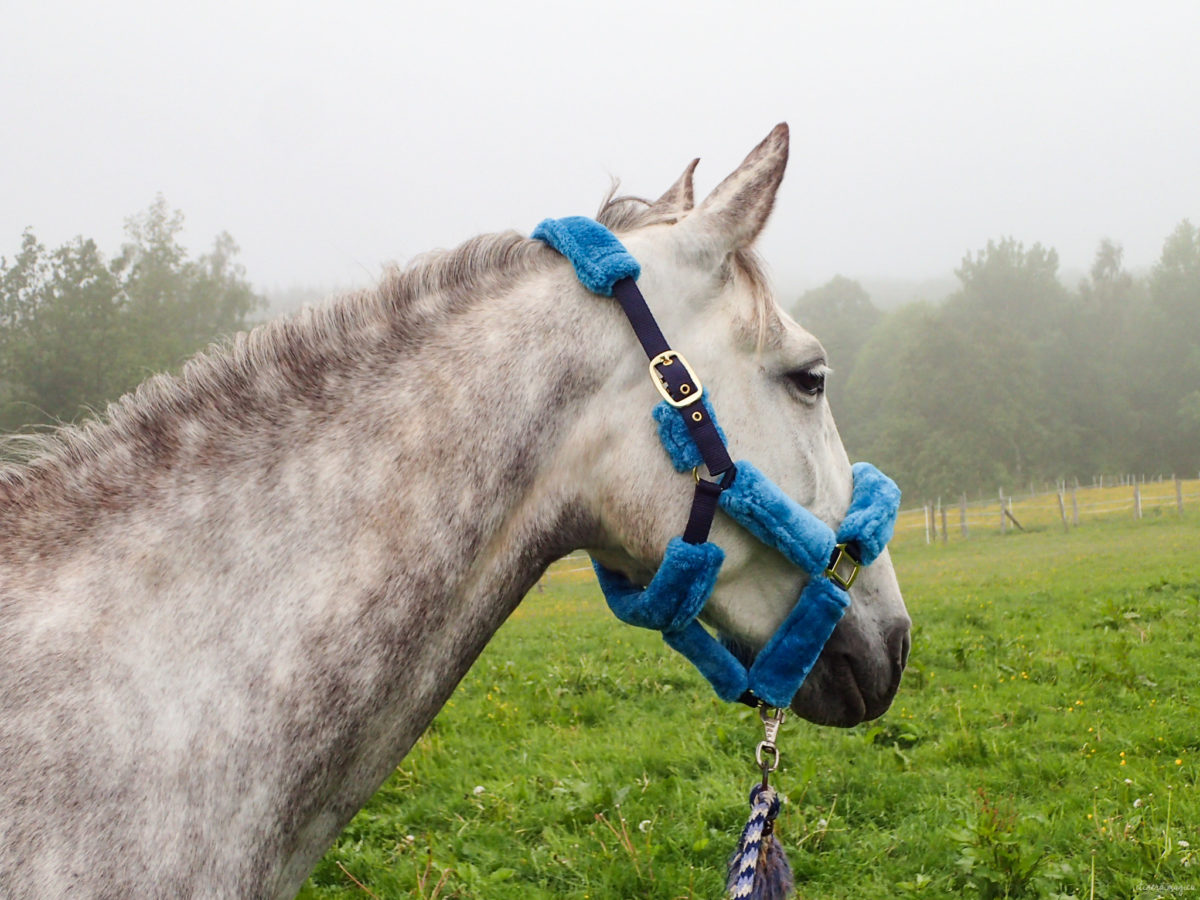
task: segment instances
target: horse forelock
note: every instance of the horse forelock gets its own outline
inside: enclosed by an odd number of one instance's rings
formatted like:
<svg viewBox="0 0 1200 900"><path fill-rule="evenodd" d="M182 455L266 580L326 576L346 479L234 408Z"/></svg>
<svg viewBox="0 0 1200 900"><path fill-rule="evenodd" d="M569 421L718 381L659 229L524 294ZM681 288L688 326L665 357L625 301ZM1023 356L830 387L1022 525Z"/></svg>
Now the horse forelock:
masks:
<svg viewBox="0 0 1200 900"><path fill-rule="evenodd" d="M731 265L744 282L752 298L749 322L753 340L760 348L770 343L780 327L778 307L761 257L750 248L739 248L732 254ZM673 224L688 214L660 208L647 199L629 195L618 195L619 183L614 181L596 216L597 221L618 234L657 224Z"/></svg>

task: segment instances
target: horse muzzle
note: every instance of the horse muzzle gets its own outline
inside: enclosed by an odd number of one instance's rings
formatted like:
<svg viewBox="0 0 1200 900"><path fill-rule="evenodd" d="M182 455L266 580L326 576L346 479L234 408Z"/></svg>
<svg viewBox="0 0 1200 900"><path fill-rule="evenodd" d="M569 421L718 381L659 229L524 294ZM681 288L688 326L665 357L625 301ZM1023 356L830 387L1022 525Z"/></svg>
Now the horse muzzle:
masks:
<svg viewBox="0 0 1200 900"><path fill-rule="evenodd" d="M793 698L791 709L798 715L816 724L840 727L850 727L879 717L890 708L899 687L911 645L910 622L905 616L874 638L883 646L869 646L874 643L852 628L852 622L843 621L835 630L806 680Z"/></svg>

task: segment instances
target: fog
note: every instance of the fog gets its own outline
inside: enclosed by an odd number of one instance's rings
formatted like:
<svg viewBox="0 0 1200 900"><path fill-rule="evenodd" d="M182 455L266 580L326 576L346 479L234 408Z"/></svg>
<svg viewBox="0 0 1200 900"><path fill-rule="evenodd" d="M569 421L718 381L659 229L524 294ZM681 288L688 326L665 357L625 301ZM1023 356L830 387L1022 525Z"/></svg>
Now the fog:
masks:
<svg viewBox="0 0 1200 900"><path fill-rule="evenodd" d="M945 278L966 253L1004 234L1058 248L1064 270L1085 270L1104 236L1122 243L1129 268L1151 265L1176 222L1200 215L1200 181L1197 177L1200 5L1193 3L822 4L771 2L724 3L278 4L255 1L186 6L116 0L105 4L4 3L0 82L5 138L0 144L0 254L12 255L26 226L49 245L83 233L115 252L123 220L161 195L187 215L185 241L200 248L222 229L236 237L251 280L262 288L370 283L386 262L457 242L477 232L513 228L528 232L541 217L592 213L614 176L632 193L657 196L696 155L700 190L711 188L779 120L792 125L791 166L762 248L782 289L797 290L842 274L863 280Z"/></svg>

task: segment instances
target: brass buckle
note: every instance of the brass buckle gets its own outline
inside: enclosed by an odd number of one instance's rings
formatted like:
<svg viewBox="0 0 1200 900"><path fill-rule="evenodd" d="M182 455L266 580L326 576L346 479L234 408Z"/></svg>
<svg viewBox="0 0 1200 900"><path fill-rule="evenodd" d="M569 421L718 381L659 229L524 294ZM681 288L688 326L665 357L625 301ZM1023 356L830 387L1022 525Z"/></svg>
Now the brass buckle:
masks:
<svg viewBox="0 0 1200 900"><path fill-rule="evenodd" d="M836 545L834 556L824 574L832 581L845 590L849 590L855 581L862 567L861 562L854 558L848 550L845 542Z"/></svg>
<svg viewBox="0 0 1200 900"><path fill-rule="evenodd" d="M660 394L667 403L676 408L681 408L689 406L700 400L703 395L703 387L695 372L684 357L674 350L667 350L657 355L650 361L649 365L652 381ZM694 385L695 393L688 393L682 400L677 400L671 396L666 382L658 371L659 366L665 367L672 365L677 360L683 367L691 383L681 385L681 392L690 391Z"/></svg>

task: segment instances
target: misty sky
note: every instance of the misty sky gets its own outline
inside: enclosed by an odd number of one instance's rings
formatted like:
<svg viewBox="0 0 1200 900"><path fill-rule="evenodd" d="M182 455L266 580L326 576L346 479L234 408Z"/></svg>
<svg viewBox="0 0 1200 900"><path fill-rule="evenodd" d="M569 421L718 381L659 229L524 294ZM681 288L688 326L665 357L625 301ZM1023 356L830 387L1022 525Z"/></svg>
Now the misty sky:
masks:
<svg viewBox="0 0 1200 900"><path fill-rule="evenodd" d="M250 278L258 287L370 284L385 264L486 231L514 228L528 233L541 217L593 213L614 175L630 193L657 196L696 155L700 192L712 188L779 120L792 125L791 164L762 249L781 288L816 285L839 273L858 278L947 276L966 253L1001 235L1055 246L1066 269L1087 269L1101 237L1122 242L1129 267L1151 265L1177 221L1200 216L1200 3L804 3L800 2L312 3L27 2L0 0L5 46L0 58L0 254L12 256L27 225L51 247L82 233L115 253L125 217L147 207L160 192L187 216L186 245L198 253L224 228L240 243Z"/></svg>

